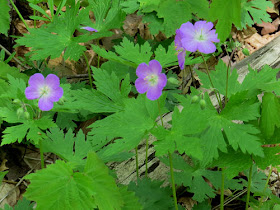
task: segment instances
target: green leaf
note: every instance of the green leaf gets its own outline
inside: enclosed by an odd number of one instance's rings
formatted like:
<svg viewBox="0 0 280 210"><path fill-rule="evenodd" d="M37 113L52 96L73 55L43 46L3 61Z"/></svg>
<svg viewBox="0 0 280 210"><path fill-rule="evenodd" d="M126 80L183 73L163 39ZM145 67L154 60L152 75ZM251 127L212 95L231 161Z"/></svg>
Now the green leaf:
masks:
<svg viewBox="0 0 280 210"><path fill-rule="evenodd" d="M47 132L47 138L45 138L42 142L43 151L46 152L51 152L57 155L64 160L68 162L72 162L79 165L82 165L84 161L83 159L87 156L88 152L91 150L91 146L89 142L85 140L85 136L81 130L76 134L78 135L73 134L72 130L68 130L68 132L64 135L64 131L57 128L50 129L50 132Z"/></svg>
<svg viewBox="0 0 280 210"><path fill-rule="evenodd" d="M279 152L279 146L275 146L277 147L263 147L264 155L264 157L254 156L254 161L255 161L257 166L263 170L265 170L270 164L273 167L277 167L279 164L280 158L278 154Z"/></svg>
<svg viewBox="0 0 280 210"><path fill-rule="evenodd" d="M93 196L96 192L94 188L93 181L93 176L86 173L74 172L70 165L60 160L57 160L55 164L48 165L47 168L40 170L35 173L27 175L25 178L30 180L30 184L25 192L25 196L27 199L35 201L37 205L36 209L51 209L55 210L64 209L92 209L96 207L96 204ZM87 161L92 162L92 158Z"/></svg>
<svg viewBox="0 0 280 210"><path fill-rule="evenodd" d="M169 67L171 66L178 65L178 59L176 55L176 52L174 42L172 42L172 44L168 46L168 51L166 51L164 47L161 45L159 45L155 51L155 60L159 61L163 68Z"/></svg>
<svg viewBox="0 0 280 210"><path fill-rule="evenodd" d="M272 93L268 93L266 92L262 98L262 108L260 122L260 128L265 138L268 139L273 136L275 128L276 127L280 127L280 112L279 114L280 107L280 103L279 98L278 98Z"/></svg>
<svg viewBox="0 0 280 210"><path fill-rule="evenodd" d="M144 210L153 209L168 209L174 206L173 201L173 200L170 196L172 193L170 188L166 188L160 187L163 183L160 181L151 181L150 179L144 178L143 179L139 179L137 180L137 184L131 181L129 185L128 184L128 189L135 192L135 194L139 199L139 201L142 205Z"/></svg>
<svg viewBox="0 0 280 210"><path fill-rule="evenodd" d="M144 23L148 23L149 31L150 31L152 35L157 35L160 31L164 31L164 27L163 25L164 19L162 18L158 18L156 14L156 12L151 12L153 13L146 13L148 14L142 13L146 15L143 16L143 21Z"/></svg>
<svg viewBox="0 0 280 210"><path fill-rule="evenodd" d="M138 10L139 8L139 3L137 1L133 0L128 0L126 1L125 1L121 3L122 9L125 13L126 11L126 14L131 14Z"/></svg>
<svg viewBox="0 0 280 210"><path fill-rule="evenodd" d="M213 22L218 21L216 28L218 34L218 38L219 38L221 42L224 42L228 37L231 31L232 25L234 23L236 27L240 27L241 25L241 0L230 0L226 1L222 0L213 0L210 7L209 16L209 20Z"/></svg>
<svg viewBox="0 0 280 210"><path fill-rule="evenodd" d="M241 28L245 28L248 26L250 27L256 23L259 24L263 22L270 22L272 21L269 14L266 11L268 7L273 8L274 4L270 1L262 0L255 0L249 1L245 0L241 0Z"/></svg>
<svg viewBox="0 0 280 210"><path fill-rule="evenodd" d="M121 208L124 204L121 194L115 182L114 178L109 175L109 171L107 167L98 157L94 152L90 152L88 155L87 162L85 167L84 172L87 176L91 178L92 184L90 185L89 186L93 186L94 192L94 200L100 210L119 210L123 208ZM88 186L86 187L89 188Z"/></svg>
<svg viewBox="0 0 280 210"><path fill-rule="evenodd" d="M26 83L28 80L28 76L26 74L20 73L19 69L15 68L16 67L11 67L11 66L3 62L0 62L0 70L1 68L0 74L0 78L5 80L8 81L8 75L10 75L15 78L19 79L23 79Z"/></svg>
<svg viewBox="0 0 280 210"><path fill-rule="evenodd" d="M1 183L3 179L8 172L9 171L2 171L4 172L0 171L0 183Z"/></svg>
<svg viewBox="0 0 280 210"><path fill-rule="evenodd" d="M206 0L198 0L194 1L188 1L188 3L189 3L191 7L191 11L195 14L196 14L200 17L207 20L208 19L209 11L209 2Z"/></svg>
<svg viewBox="0 0 280 210"><path fill-rule="evenodd" d="M126 186L120 188L120 192L122 195L124 202L125 202L123 208L122 206L122 210L132 210L130 209L137 210L143 210L142 205L140 205L139 200L135 195L135 193L131 191L128 191L128 187Z"/></svg>
<svg viewBox="0 0 280 210"><path fill-rule="evenodd" d="M7 0L1 0L0 3L0 33L2 33L6 35L7 36L8 34L7 33L10 27L10 16L9 11L10 13L10 8Z"/></svg>
<svg viewBox="0 0 280 210"><path fill-rule="evenodd" d="M31 204L31 202L25 198L22 198L24 199L18 201L16 205L14 206L14 210L33 210L33 204Z"/></svg>

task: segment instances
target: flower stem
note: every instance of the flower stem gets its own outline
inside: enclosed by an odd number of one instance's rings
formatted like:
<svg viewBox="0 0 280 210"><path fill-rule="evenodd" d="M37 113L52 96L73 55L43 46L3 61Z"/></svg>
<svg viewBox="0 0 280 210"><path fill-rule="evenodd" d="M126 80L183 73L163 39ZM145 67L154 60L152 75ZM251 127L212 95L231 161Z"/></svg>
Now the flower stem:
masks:
<svg viewBox="0 0 280 210"><path fill-rule="evenodd" d="M201 54L202 58L206 67L206 71L210 82L212 87L214 90L214 92L220 107L220 109L224 108L222 106L221 99L220 95L218 98L218 95L214 86L211 78L210 75L209 71L208 66L204 57L202 53Z"/></svg>
<svg viewBox="0 0 280 210"><path fill-rule="evenodd" d="M159 100L157 100L158 107L159 111L159 114L162 126L164 126L162 117L161 113Z"/></svg>
<svg viewBox="0 0 280 210"><path fill-rule="evenodd" d="M136 168L137 180L139 177L138 164L138 148L136 145L135 149L136 157Z"/></svg>
<svg viewBox="0 0 280 210"><path fill-rule="evenodd" d="M222 179L221 188L220 203L220 210L223 210L224 208L224 191L225 177L225 173L223 167L222 170Z"/></svg>
<svg viewBox="0 0 280 210"><path fill-rule="evenodd" d="M41 169L45 168L44 160L44 156L42 146L42 140L39 140L39 147L40 151L41 165Z"/></svg>
<svg viewBox="0 0 280 210"><path fill-rule="evenodd" d="M84 52L83 55L85 59L88 71L89 81L91 89L92 87L93 89L92 81L91 72L89 64L88 59L85 54Z"/></svg>
<svg viewBox="0 0 280 210"><path fill-rule="evenodd" d="M268 176L266 182L263 192L263 194L260 199L259 206L259 208L260 210L263 203L263 197L267 188L269 182L272 172L272 166L271 166Z"/></svg>
<svg viewBox="0 0 280 210"><path fill-rule="evenodd" d="M249 175L248 180L247 194L246 203L246 208L244 209L248 210L250 197L250 191L251 187L252 177L253 163L252 163L250 167Z"/></svg>
<svg viewBox="0 0 280 210"><path fill-rule="evenodd" d="M176 191L174 177L173 167L172 156L170 152L168 152L169 155L170 169L171 178L172 186L173 197L175 209L178 210L178 206L177 201Z"/></svg>
<svg viewBox="0 0 280 210"><path fill-rule="evenodd" d="M14 3L13 0L9 0L12 5L14 9L17 13L20 18L24 24L27 30L29 29L29 28L26 22L23 17Z"/></svg>
<svg viewBox="0 0 280 210"><path fill-rule="evenodd" d="M146 149L145 164L145 176L147 179L148 175L148 164L147 166L148 162L147 164L148 160L148 146L149 148L148 141L148 136L146 139Z"/></svg>

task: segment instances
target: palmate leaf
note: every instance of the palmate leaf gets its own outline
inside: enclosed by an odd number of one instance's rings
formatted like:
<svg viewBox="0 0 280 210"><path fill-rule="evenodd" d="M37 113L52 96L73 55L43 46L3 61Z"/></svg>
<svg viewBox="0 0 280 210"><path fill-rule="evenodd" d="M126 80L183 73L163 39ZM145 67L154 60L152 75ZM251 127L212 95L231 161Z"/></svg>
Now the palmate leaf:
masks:
<svg viewBox="0 0 280 210"><path fill-rule="evenodd" d="M80 43L106 36L111 35L111 32L103 32L95 33L91 35L83 35L76 37L73 36L75 30L79 27L81 23L88 19L89 10L85 9L79 10L79 6L78 4L74 7L68 8L64 14L60 16L55 16L53 22L47 25L40 28L34 29L29 29L29 34L25 34L25 36L16 40L19 45L24 45L32 48L32 55L31 59L36 60L45 59L50 55L51 59L59 57L63 51L65 51L63 55L65 59L78 60L82 54L86 50L86 46L80 45Z"/></svg>
<svg viewBox="0 0 280 210"><path fill-rule="evenodd" d="M123 208L122 206L122 210L130 210L132 209L137 210L141 210L143 209L141 204L139 202L139 198L135 196L135 193L131 191L128 191L128 187L126 186L124 186L119 189L124 201L125 202Z"/></svg>
<svg viewBox="0 0 280 210"><path fill-rule="evenodd" d="M37 209L92 209L97 207L101 210L111 210L120 209L123 204L123 200L113 178L108 173L108 169L101 160L97 157L95 153L91 152L88 155L87 162L83 172L74 171L71 163L66 163L59 160L54 164L48 166L47 168L26 176L25 178L30 180L31 184L29 185L25 194L26 198L36 201L37 205Z"/></svg>
<svg viewBox="0 0 280 210"><path fill-rule="evenodd" d="M57 128L52 128L54 129L50 129L50 132L47 132L47 138L45 138L42 142L43 151L46 152L51 152L57 155L64 160L68 162L71 162L82 165L84 161L83 159L87 156L88 153L91 149L90 143L87 141L85 141L85 136L81 130L78 132L76 136L75 137L72 131L73 130L68 130L68 132L64 135L63 131Z"/></svg>
<svg viewBox="0 0 280 210"><path fill-rule="evenodd" d="M0 3L0 33L2 33L6 35L7 37L7 33L10 27L10 13L9 15L10 8L7 0L1 0Z"/></svg>
<svg viewBox="0 0 280 210"><path fill-rule="evenodd" d="M172 66L177 65L178 65L178 59L176 53L174 42L171 43L173 44L170 44L167 51L165 49L162 45L159 45L155 51L155 60L159 61L163 68Z"/></svg>
<svg viewBox="0 0 280 210"><path fill-rule="evenodd" d="M237 27L241 27L241 0L231 0L227 1L221 0L213 0L210 7L209 18L210 21L214 22L218 19L218 22L216 26L217 33L219 38L221 42L224 42L229 35L231 31L232 25L233 24Z"/></svg>
<svg viewBox="0 0 280 210"><path fill-rule="evenodd" d="M13 207L12 207L7 204L5 204L5 206L3 210L33 210L33 204L25 198L21 199L23 200L18 200L17 204ZM3 209L1 208L0 208L1 210Z"/></svg>
<svg viewBox="0 0 280 210"><path fill-rule="evenodd" d="M256 23L261 24L259 23L266 22L270 22L272 21L269 14L267 13L266 9L269 7L273 7L273 3L269 1L263 0L252 0L254 1L241 0L241 28L245 28L248 26L250 27Z"/></svg>

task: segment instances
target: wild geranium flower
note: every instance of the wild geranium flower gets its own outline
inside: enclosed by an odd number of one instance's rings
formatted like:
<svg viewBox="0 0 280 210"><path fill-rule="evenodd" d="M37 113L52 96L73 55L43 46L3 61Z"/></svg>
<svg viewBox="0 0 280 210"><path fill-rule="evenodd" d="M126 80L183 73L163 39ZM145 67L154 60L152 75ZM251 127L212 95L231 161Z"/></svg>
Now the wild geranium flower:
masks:
<svg viewBox="0 0 280 210"><path fill-rule="evenodd" d="M184 68L185 56L185 50L187 51L194 52L198 50L202 53L203 53L207 54L215 52L216 48L214 42L218 42L220 41L217 37L216 30L211 28L213 28L213 23L211 22L202 21L198 21L193 25L192 23L188 22L181 25L180 29L176 30L175 43L175 45L178 51L179 51L178 58L180 68L182 69Z"/></svg>
<svg viewBox="0 0 280 210"><path fill-rule="evenodd" d="M58 77L57 76L53 74L49 74L46 78L40 73L36 73L30 77L28 82L29 86L25 89L25 95L28 100L39 99L38 104L40 110L44 111L48 111L52 109L53 108L53 104L54 102L58 102L59 100L63 95L63 89L58 85L60 85L60 81Z"/></svg>
<svg viewBox="0 0 280 210"><path fill-rule="evenodd" d="M81 27L81 29L84 29L91 32L97 32L99 31L91 27L87 26L85 27Z"/></svg>
<svg viewBox="0 0 280 210"><path fill-rule="evenodd" d="M162 72L162 67L158 61L156 60L151 60L148 65L145 63L140 63L136 70L136 74L138 77L138 79L136 79L135 84L137 91L141 94L147 92L147 98L151 100L155 100L159 98L161 96L163 88L164 88L167 82L167 78L165 74L160 72Z"/></svg>

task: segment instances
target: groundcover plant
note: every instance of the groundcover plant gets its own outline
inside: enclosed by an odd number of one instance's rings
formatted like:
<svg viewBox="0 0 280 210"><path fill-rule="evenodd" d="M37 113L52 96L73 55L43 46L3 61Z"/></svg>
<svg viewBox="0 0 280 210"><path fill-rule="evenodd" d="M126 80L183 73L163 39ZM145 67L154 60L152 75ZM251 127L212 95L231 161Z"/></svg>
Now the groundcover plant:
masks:
<svg viewBox="0 0 280 210"><path fill-rule="evenodd" d="M12 40L14 53L8 51L3 43L0 64L0 100L1 148L16 145L23 148L30 147L40 154L41 169L31 170L18 180L11 180L19 185L25 180L26 185L21 190L21 197L14 209L95 209L106 210L125 209L129 210L146 209L185 209L182 196L192 200L191 209L224 209L229 202L236 203L236 209L277 209L280 205L280 200L269 188L268 183L273 168L279 165L278 147L267 147L279 143L280 123L280 82L275 78L279 70L264 65L260 71L250 68L243 81L238 81L238 71L218 58L221 53L231 53L231 58L237 47L232 44L231 29L241 30L256 24L272 21L266 9L273 6L272 1L260 0L180 0L86 0L82 1L66 0L29 0L20 3L12 0L0 0L0 32L5 39ZM72 82L62 66L54 68L51 62L58 59L63 63L81 64L87 73L72 76L78 78L84 77L85 81ZM112 164L129 160L134 166L133 175L127 184L122 183ZM158 180L148 177L149 147L154 149L156 158L169 171L158 171ZM123 24L131 17L140 17L142 26L132 36ZM25 34L12 34L13 18L17 18L25 29ZM190 69L191 86L187 94L181 92L187 79L186 69ZM10 169L0 167L0 180L6 180ZM21 57L15 53L21 46L29 49ZM55 155L56 161L46 165L49 155ZM215 68L207 68L211 60L215 60ZM0 203L8 196L9 192L0 196ZM84 130L80 129L82 122L89 122ZM262 171L270 167L268 177ZM199 65L204 66L204 71L196 70ZM142 165L146 169L143 174L139 170ZM13 209L7 203L3 209ZM140 154L144 154L144 161L140 160ZM145 145L142 153L139 145ZM148 36L143 35L143 31L148 31ZM171 116L167 121L165 116Z"/></svg>

